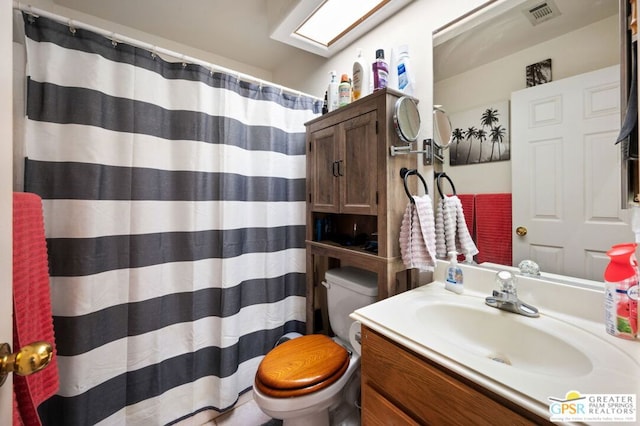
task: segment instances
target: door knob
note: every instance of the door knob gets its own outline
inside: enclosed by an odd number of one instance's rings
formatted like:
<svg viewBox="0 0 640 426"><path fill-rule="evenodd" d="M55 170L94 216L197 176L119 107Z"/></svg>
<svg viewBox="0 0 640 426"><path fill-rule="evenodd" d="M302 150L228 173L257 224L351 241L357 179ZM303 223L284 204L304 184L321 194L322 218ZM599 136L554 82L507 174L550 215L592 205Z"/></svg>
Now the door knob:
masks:
<svg viewBox="0 0 640 426"><path fill-rule="evenodd" d="M519 236L526 236L528 231L526 227L522 226L518 226L516 229L516 234Z"/></svg>
<svg viewBox="0 0 640 426"><path fill-rule="evenodd" d="M53 349L51 344L47 342L39 341L25 346L15 353L11 353L11 349L9 343L4 343L0 344L0 386L4 383L8 374L13 372L19 375L24 376L32 374L41 370L49 364L53 356Z"/></svg>

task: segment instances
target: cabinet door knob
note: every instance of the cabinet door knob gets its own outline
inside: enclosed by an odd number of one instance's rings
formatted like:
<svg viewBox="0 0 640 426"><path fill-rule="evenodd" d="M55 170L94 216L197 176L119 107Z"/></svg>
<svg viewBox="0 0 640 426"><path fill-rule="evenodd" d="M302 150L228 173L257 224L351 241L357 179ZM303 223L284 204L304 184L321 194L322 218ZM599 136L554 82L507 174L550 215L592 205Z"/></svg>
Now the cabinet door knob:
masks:
<svg viewBox="0 0 640 426"><path fill-rule="evenodd" d="M338 167L337 168L338 172L338 176L344 176L343 172L341 170L341 163L343 163L343 160L338 160L337 163Z"/></svg>

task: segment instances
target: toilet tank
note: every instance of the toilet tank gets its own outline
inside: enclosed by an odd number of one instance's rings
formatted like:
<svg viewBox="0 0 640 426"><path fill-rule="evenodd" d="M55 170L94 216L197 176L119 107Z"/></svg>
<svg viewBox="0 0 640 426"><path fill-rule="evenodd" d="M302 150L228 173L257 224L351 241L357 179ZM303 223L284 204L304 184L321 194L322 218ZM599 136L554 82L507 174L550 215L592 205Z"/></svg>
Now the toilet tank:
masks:
<svg viewBox="0 0 640 426"><path fill-rule="evenodd" d="M325 275L325 282L323 283L327 289L327 300L329 321L333 332L345 342L349 342L349 330L353 321L349 316L353 311L373 303L377 300L378 288L376 273L353 267L342 267L328 270Z"/></svg>

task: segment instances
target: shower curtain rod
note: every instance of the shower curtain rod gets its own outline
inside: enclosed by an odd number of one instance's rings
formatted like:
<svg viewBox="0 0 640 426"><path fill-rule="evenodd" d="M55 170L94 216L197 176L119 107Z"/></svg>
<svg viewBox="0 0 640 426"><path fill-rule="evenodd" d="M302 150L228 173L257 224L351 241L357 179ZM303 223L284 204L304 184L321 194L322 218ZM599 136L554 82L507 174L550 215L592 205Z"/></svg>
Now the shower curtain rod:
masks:
<svg viewBox="0 0 640 426"><path fill-rule="evenodd" d="M71 28L79 28L94 32L104 36L115 42L129 44L146 50L153 54L162 54L182 61L199 65L209 69L214 70L235 76L240 80L262 86L271 86L285 92L299 96L309 97L313 99L322 100L316 96L312 95L277 84L217 65L147 43L113 32L78 21L40 9L35 8L30 5L14 0L13 3L13 8L24 12L35 17L41 16L67 25Z"/></svg>

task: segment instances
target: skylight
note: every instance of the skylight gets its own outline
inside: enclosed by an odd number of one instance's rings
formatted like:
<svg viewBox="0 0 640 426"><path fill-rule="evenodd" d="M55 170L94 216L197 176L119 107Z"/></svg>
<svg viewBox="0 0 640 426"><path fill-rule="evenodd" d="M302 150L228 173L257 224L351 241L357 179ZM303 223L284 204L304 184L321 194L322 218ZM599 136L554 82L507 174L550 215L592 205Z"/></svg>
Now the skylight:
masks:
<svg viewBox="0 0 640 426"><path fill-rule="evenodd" d="M325 0L295 31L296 34L309 40L328 47L341 37L345 35L372 14L391 0Z"/></svg>
<svg viewBox="0 0 640 426"><path fill-rule="evenodd" d="M285 15L273 30L271 36L274 39L325 57L329 57L341 50L391 16L413 0L299 0L291 3L295 5Z"/></svg>

